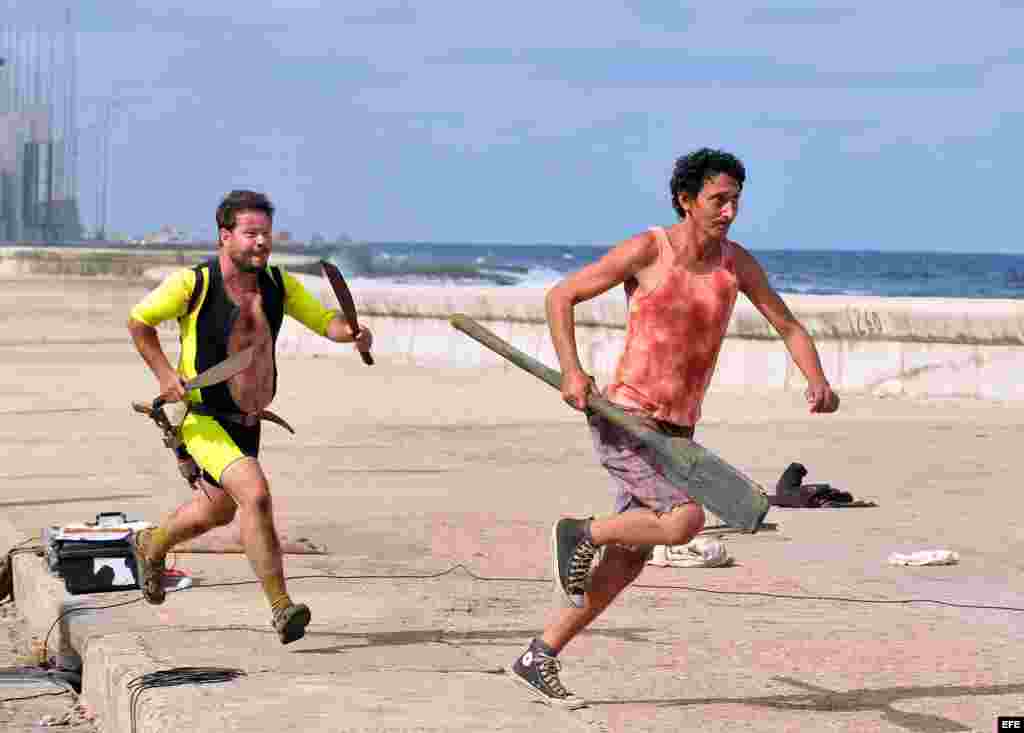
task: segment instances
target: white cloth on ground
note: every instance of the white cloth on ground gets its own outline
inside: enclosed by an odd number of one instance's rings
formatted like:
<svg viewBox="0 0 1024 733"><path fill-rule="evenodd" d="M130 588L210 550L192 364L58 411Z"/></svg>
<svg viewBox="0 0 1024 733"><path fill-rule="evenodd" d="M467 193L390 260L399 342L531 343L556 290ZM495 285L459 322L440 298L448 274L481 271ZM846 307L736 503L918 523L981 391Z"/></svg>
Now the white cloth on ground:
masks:
<svg viewBox="0 0 1024 733"><path fill-rule="evenodd" d="M905 566L950 565L959 563L959 555L956 551L944 550L923 550L907 554L893 552L889 557L887 562L891 565Z"/></svg>
<svg viewBox="0 0 1024 733"><path fill-rule="evenodd" d="M653 549L652 557L647 563L661 567L724 567L732 564L733 559L729 554L723 542L719 539L699 537L684 545L656 545Z"/></svg>

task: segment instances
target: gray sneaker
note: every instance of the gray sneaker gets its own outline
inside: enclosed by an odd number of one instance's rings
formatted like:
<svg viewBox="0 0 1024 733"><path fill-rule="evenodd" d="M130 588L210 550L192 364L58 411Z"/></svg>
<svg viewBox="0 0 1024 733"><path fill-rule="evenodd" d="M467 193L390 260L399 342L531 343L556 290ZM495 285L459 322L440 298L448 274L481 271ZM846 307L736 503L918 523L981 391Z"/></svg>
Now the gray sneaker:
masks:
<svg viewBox="0 0 1024 733"><path fill-rule="evenodd" d="M311 619L310 609L304 604L292 604L281 609L273 615L272 625L278 633L281 644L287 644L302 638L305 634L305 630Z"/></svg>
<svg viewBox="0 0 1024 733"><path fill-rule="evenodd" d="M561 665L559 660L551 656L533 649L529 649L507 669L512 679L526 687L546 704L571 710L586 707L586 701L567 690L561 682L559 676Z"/></svg>
<svg viewBox="0 0 1024 733"><path fill-rule="evenodd" d="M553 525L551 536L551 549L553 574L559 588L573 607L583 608L586 583L597 548L585 538L586 520L562 518Z"/></svg>
<svg viewBox="0 0 1024 733"><path fill-rule="evenodd" d="M136 580L145 600L152 605L161 605L165 599L165 591L163 585L163 578L165 570L165 561L162 559L158 561L151 561L146 558L146 551L152 530L147 528L134 533L131 539L131 547L136 569Z"/></svg>

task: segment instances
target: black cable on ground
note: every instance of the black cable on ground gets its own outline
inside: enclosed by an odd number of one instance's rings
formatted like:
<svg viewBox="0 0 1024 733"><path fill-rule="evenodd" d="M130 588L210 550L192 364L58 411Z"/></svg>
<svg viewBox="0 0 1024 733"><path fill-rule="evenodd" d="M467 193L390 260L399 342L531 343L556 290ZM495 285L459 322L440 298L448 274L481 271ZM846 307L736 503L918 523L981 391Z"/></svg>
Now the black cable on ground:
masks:
<svg viewBox="0 0 1024 733"><path fill-rule="evenodd" d="M840 596L802 595L752 591L735 591L711 589L697 586L675 585L631 584L631 588L650 590L681 590L719 595L760 597L784 600L817 601L893 605L903 605L926 603L956 608L1024 612L1022 607L962 603L932 599L871 599ZM433 573L384 575L366 574L346 575L326 574L287 576L286 580L324 579L351 580L427 580L443 577L460 569L475 580L490 582L548 583L552 580L547 578L507 577L494 577L477 574L462 563L458 563L444 570ZM98 606L81 606L69 609L60 614L49 628L43 643L43 652L45 658L50 636L60 621L72 613L121 607L142 601L142 596L118 603ZM245 580L204 584L183 590L188 590L258 584L259 580ZM20 542L8 552L9 556L31 552L38 553L45 551L42 546L22 547L28 542L33 541L37 538L29 538Z"/></svg>
<svg viewBox="0 0 1024 733"><path fill-rule="evenodd" d="M51 625L44 639L42 648L44 663L47 656L48 644L50 636L57 625L62 619L76 612L81 612L95 610L101 610L119 607L129 605L140 602L144 599L140 596L129 600L118 603L98 606L84 606L74 607L66 610L59 615Z"/></svg>
<svg viewBox="0 0 1024 733"><path fill-rule="evenodd" d="M731 591L684 585L632 584L632 588L648 590L678 590L732 596L747 596L788 600L897 605L927 603L956 608L1024 612L1024 608L1019 607L963 603L930 599L871 599L840 596L802 595L754 591ZM231 668L199 667L180 667L142 675L131 680L127 686L130 691L130 715L132 731L136 730L137 708L140 697L145 690L171 686L228 682L246 674L243 670ZM286 580L324 579L347 580L429 580L444 577L460 569L473 579L488 582L551 583L551 579L543 578L485 576L476 573L461 562L444 570L432 573L383 575L367 574L346 575L328 574L289 576ZM62 619L75 612L109 609L138 603L144 599L140 596L129 600L112 604L70 608L59 615L50 626L43 643L44 659L52 631ZM38 538L28 538L14 546L8 553L8 563L15 554L46 552L42 545L24 546ZM259 580L244 580L204 584L190 589L225 587L258 584ZM21 701L50 696L59 696L75 691L70 688L59 692L43 693L21 697L0 699L0 702Z"/></svg>
<svg viewBox="0 0 1024 733"><path fill-rule="evenodd" d="M1024 608L1018 607L962 603L929 599L871 599L840 596L802 595L752 591L738 591L720 590L684 585L632 584L632 588L648 590L681 590L731 596L748 596L789 600L899 605L927 603L957 608L1024 612ZM131 726L135 732L137 703L142 693L147 689L188 684L203 684L230 681L246 673L240 669L201 667L182 667L142 675L129 682ZM551 579L545 578L486 576L475 573L461 562L438 572L422 574L404 574L386 575L364 574L347 575L327 574L288 576L289 581L311 579L358 580L428 580L444 577L460 569L473 579L488 582L551 583ZM43 643L44 655L53 630L62 619L75 612L109 609L137 603L143 600L141 596L129 600L107 605L77 607L66 610L57 617L49 629ZM204 584L186 590L258 584L258 579ZM67 694L70 690L55 693L47 693L19 698L10 698L1 702L32 699L38 697ZM42 549L38 547L24 548L18 547L10 553L35 552Z"/></svg>
<svg viewBox="0 0 1024 733"><path fill-rule="evenodd" d="M675 585L631 584L630 588L649 590L681 590L719 595L764 597L785 600L814 601L891 605L905 605L921 603L929 603L954 608L1024 612L1024 607L1019 607L963 603L930 599L875 599L818 595L802 595L752 591L736 591L712 589L697 586ZM552 579L542 578L486 576L475 573L460 562L444 570L433 573L384 575L365 574L347 575L326 574L287 576L288 581L312 579L359 580L428 580L443 577L461 569L473 579L488 582L551 583ZM45 651L52 631L61 620L72 613L113 608L140 602L144 599L140 596L130 600L102 606L81 606L66 610L55 619L44 640ZM258 584L259 580L241 580L204 584L181 590L169 590L168 594L190 590Z"/></svg>
<svg viewBox="0 0 1024 733"><path fill-rule="evenodd" d="M127 687L130 691L130 711L131 731L136 731L136 713L138 701L145 690L158 688L191 684L206 684L228 682L246 674L243 670L231 668L205 667L179 667L145 674L135 678L128 682Z"/></svg>
<svg viewBox="0 0 1024 733"><path fill-rule="evenodd" d="M29 700L39 698L51 696L60 696L74 692L69 689L57 692L43 693L20 697L6 698L0 698L0 703Z"/></svg>

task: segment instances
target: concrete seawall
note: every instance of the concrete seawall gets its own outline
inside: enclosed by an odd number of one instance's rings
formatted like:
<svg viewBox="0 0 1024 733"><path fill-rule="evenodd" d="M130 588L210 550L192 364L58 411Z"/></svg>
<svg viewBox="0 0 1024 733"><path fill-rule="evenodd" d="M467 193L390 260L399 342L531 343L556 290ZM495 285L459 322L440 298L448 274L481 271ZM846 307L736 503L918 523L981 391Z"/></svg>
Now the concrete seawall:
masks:
<svg viewBox="0 0 1024 733"><path fill-rule="evenodd" d="M921 397L966 397L993 400L1024 399L1024 388L1017 371L1024 366L1024 301L788 295L784 299L815 339L827 374L837 390ZM459 312L479 321L523 351L557 368L544 316L544 289L408 287L373 288L353 286L359 312L375 332L377 354L424 365L437 364L472 367L504 365L511 370L516 368L450 326L447 318ZM755 390L803 390L805 381L768 323L743 296L739 297L714 379L717 387ZM577 307L578 346L585 368L602 382L610 376L624 340L625 298L620 288ZM288 319L280 344L282 353L332 352L352 347L322 341ZM309 277L304 280L325 304L336 307L334 296L321 278Z"/></svg>

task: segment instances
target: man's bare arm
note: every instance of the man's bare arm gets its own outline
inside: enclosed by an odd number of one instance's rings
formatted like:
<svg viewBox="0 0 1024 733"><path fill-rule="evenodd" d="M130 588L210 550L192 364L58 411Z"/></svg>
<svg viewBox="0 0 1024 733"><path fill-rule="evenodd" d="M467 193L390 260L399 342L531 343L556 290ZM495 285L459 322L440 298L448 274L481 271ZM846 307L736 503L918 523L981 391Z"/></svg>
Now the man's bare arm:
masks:
<svg viewBox="0 0 1024 733"><path fill-rule="evenodd" d="M565 401L578 409L584 409L591 379L584 373L578 357L573 310L577 304L591 299L628 280L656 260L658 251L656 238L647 232L626 240L614 248L597 262L587 266L564 279L548 291L545 301L546 311L550 333L563 375L562 393Z"/></svg>
<svg viewBox="0 0 1024 733"><path fill-rule="evenodd" d="M286 291L285 311L312 331L332 341L339 343L355 343L358 350L368 352L373 344L371 331L360 324L358 333L354 333L343 313L326 309L316 297L293 275L281 269Z"/></svg>
<svg viewBox="0 0 1024 733"><path fill-rule="evenodd" d="M181 378L171 364L162 348L156 328L150 326L133 318L129 318L127 326L135 346L139 353L156 377L160 385L161 395L169 402L179 401L185 398L185 392Z"/></svg>
<svg viewBox="0 0 1024 733"><path fill-rule="evenodd" d="M808 382L807 398L813 412L833 412L838 408L839 398L833 391L824 373L818 352L809 334L771 285L762 267L749 252L737 245L737 272L740 288L759 311L779 334L792 357Z"/></svg>

